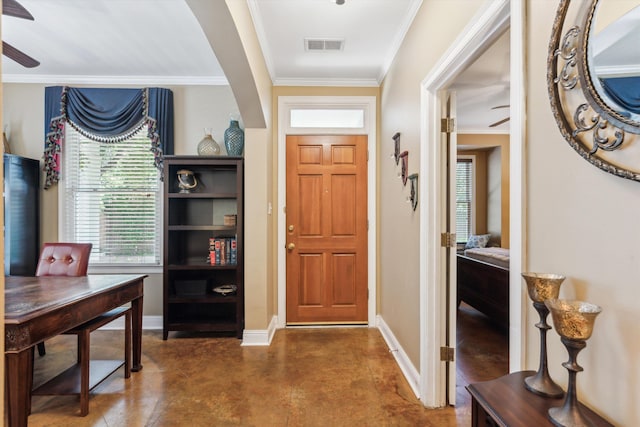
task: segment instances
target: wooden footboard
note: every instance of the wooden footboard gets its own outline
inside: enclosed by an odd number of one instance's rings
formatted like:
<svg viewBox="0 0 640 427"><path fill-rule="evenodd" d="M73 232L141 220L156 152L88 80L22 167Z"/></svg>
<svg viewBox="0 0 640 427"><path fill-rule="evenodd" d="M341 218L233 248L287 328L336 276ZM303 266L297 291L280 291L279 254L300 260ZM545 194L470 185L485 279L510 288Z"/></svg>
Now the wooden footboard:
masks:
<svg viewBox="0 0 640 427"><path fill-rule="evenodd" d="M458 304L463 301L489 317L495 324L504 329L508 329L509 321L509 270L505 268L457 254L457 294Z"/></svg>

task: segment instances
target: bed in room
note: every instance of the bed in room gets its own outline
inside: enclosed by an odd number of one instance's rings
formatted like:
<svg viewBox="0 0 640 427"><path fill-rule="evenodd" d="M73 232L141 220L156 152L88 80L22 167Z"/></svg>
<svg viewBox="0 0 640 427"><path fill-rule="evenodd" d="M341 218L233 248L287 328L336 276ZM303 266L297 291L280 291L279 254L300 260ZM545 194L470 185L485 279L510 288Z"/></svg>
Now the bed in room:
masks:
<svg viewBox="0 0 640 427"><path fill-rule="evenodd" d="M463 301L477 310L488 316L501 329L507 330L509 323L509 249L494 247L485 247L483 248L470 248L457 255L457 299L458 305Z"/></svg>

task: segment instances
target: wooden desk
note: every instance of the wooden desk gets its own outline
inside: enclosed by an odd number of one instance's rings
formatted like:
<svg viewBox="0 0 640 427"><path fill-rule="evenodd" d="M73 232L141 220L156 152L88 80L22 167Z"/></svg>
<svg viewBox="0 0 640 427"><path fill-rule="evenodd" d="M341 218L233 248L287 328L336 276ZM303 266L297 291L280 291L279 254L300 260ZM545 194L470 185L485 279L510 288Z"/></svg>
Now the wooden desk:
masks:
<svg viewBox="0 0 640 427"><path fill-rule="evenodd" d="M472 427L494 426L507 427L554 427L548 416L548 409L552 407L560 407L564 402L564 398L555 399L542 397L527 390L524 386L524 378L535 374L535 371L520 371L489 381L471 384L466 387L472 398ZM585 406L581 405L582 412L598 427L603 426L613 426L611 424Z"/></svg>
<svg viewBox="0 0 640 427"><path fill-rule="evenodd" d="M141 348L143 297L143 281L146 275L91 275L82 277L19 277L15 276L5 277L5 364L8 404L9 426L27 426L27 420L30 407L30 390L33 380L31 348L39 342L49 339L94 318L102 313L130 302L132 307L132 325L133 351L132 372L141 370Z"/></svg>

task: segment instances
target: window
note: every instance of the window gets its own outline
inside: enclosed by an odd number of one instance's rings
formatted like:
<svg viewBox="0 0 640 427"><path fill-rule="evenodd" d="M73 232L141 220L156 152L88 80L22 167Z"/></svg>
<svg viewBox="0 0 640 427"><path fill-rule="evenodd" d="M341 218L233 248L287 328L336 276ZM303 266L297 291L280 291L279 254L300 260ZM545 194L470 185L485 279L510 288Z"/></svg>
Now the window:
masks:
<svg viewBox="0 0 640 427"><path fill-rule="evenodd" d="M356 129L364 127L364 109L291 109L290 114L290 126L293 128L352 128Z"/></svg>
<svg viewBox="0 0 640 427"><path fill-rule="evenodd" d="M463 243L467 241L472 232L473 204L473 162L471 158L458 158L456 168L456 242Z"/></svg>
<svg viewBox="0 0 640 427"><path fill-rule="evenodd" d="M154 155L150 150L151 144L145 127L125 141L114 143L99 142L88 139L70 126L66 126L66 135L63 153L63 178L61 206L64 210L61 220L61 241L92 242L91 266L160 265L161 200L161 190L158 171L154 165Z"/></svg>

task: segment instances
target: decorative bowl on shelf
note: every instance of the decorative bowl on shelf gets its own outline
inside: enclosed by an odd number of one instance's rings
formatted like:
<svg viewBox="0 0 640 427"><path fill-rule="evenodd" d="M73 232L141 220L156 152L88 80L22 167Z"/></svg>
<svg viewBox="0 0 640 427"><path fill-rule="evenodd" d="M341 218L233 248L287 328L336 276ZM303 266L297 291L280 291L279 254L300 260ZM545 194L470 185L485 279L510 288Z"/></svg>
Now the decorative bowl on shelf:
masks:
<svg viewBox="0 0 640 427"><path fill-rule="evenodd" d="M237 286L232 284L227 284L219 286L213 288L214 293L219 294L223 296L229 295L235 293L237 290Z"/></svg>

